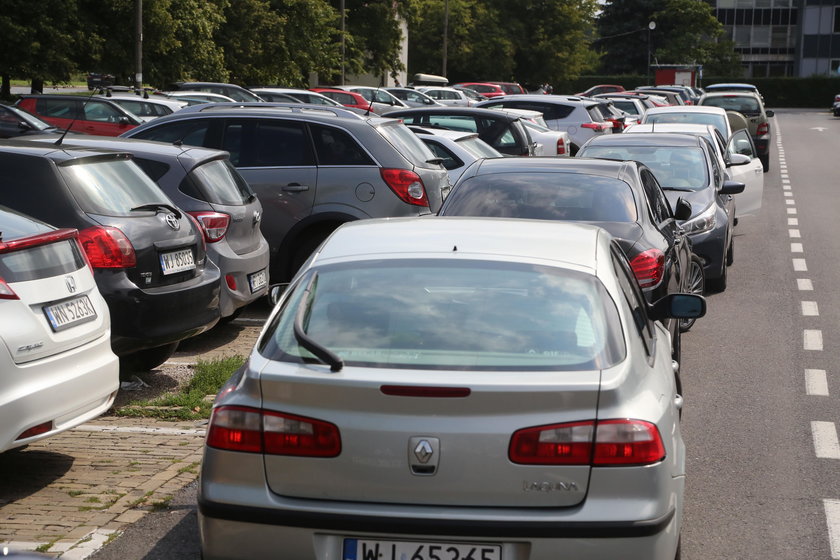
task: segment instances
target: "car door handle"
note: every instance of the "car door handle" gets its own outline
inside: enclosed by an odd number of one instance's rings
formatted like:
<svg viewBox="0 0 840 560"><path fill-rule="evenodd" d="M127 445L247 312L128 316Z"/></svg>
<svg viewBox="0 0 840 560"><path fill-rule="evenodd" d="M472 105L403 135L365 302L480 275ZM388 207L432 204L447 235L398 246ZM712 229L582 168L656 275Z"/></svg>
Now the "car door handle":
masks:
<svg viewBox="0 0 840 560"><path fill-rule="evenodd" d="M282 190L288 192L301 192L309 190L309 185L302 185L297 183L293 183L288 185L281 187Z"/></svg>

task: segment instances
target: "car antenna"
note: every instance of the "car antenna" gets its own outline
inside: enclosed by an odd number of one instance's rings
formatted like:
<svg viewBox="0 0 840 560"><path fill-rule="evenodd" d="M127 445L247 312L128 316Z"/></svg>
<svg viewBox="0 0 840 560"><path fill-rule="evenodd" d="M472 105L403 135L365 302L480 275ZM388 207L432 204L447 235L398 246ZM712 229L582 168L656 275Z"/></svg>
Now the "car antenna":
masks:
<svg viewBox="0 0 840 560"><path fill-rule="evenodd" d="M76 114L71 122L64 131L60 137L54 144L58 146L61 145L65 137L78 119L78 114ZM95 88L85 100L82 106L82 112L83 112L87 104L92 98L95 95L96 91Z"/></svg>

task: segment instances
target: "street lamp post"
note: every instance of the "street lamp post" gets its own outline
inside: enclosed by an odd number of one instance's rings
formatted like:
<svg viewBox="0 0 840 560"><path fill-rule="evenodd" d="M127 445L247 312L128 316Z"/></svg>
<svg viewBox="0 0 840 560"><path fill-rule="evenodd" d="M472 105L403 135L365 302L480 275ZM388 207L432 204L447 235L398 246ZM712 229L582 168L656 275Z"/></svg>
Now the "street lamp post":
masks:
<svg viewBox="0 0 840 560"><path fill-rule="evenodd" d="M656 21L650 21L648 25L648 33L647 56L647 72L648 80L650 83L651 61L651 44L652 32L656 27Z"/></svg>

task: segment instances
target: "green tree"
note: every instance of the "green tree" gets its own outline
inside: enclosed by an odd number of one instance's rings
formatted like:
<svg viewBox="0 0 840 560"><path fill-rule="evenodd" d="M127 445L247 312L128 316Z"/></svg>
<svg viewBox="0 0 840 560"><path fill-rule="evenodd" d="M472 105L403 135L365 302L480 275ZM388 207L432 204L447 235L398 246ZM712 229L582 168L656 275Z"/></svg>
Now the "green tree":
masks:
<svg viewBox="0 0 840 560"><path fill-rule="evenodd" d="M654 14L653 18L657 23L657 47L654 52L658 61L665 64L682 64L686 63L699 64L706 66L725 65L728 60L733 60L734 46L730 41L718 43L724 32L723 26L715 17L711 7L708 3L695 0L666 0L662 9Z"/></svg>
<svg viewBox="0 0 840 560"><path fill-rule="evenodd" d="M0 97L9 98L11 77L32 79L32 90L41 90L45 81L57 83L67 82L78 68L73 56L78 47L84 46L85 40L79 20L79 14L76 0L46 0L35 2L28 0L4 0L0 14L0 35L3 39L3 47L0 51L0 76L3 82L0 86Z"/></svg>
<svg viewBox="0 0 840 560"><path fill-rule="evenodd" d="M648 50L660 42L659 27L651 33L648 26L655 14L664 8L664 0L608 0L603 6L597 21L597 26L599 37L594 44L601 57L601 71L607 74L648 74Z"/></svg>

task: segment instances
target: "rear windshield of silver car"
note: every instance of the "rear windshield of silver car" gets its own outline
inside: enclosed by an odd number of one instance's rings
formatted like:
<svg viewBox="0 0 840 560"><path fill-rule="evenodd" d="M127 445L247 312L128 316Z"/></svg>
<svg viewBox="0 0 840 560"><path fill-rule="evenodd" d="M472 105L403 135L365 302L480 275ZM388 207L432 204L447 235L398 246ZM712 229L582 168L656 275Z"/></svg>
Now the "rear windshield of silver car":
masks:
<svg viewBox="0 0 840 560"><path fill-rule="evenodd" d="M429 161L435 159L436 157L425 144L407 127L401 123L384 123L376 127L376 130L410 162L414 165L424 167L435 167Z"/></svg>
<svg viewBox="0 0 840 560"><path fill-rule="evenodd" d="M635 199L629 184L617 179L576 173L537 172L499 173L475 176L465 181L450 194L441 213L445 215L485 217L502 217L555 220L634 222L637 218Z"/></svg>
<svg viewBox="0 0 840 560"><path fill-rule="evenodd" d="M151 179L134 162L127 159L89 161L59 166L59 170L67 182L74 197L82 210L88 213L110 216L128 216L134 214L133 209L150 204L164 204L175 206L172 202Z"/></svg>
<svg viewBox="0 0 840 560"><path fill-rule="evenodd" d="M240 206L245 204L253 199L254 195L248 184L235 168L228 161L220 160L214 160L197 167L185 178L180 190L186 194L213 204Z"/></svg>
<svg viewBox="0 0 840 560"><path fill-rule="evenodd" d="M295 363L318 363L316 357L299 345L294 333L294 319L303 305L301 327L310 338L340 356L347 366L418 369L541 371L591 370L608 367L621 361L626 353L617 309L599 279L578 271L530 264L474 260L397 259L364 261L323 266L308 272L291 292L260 343L259 352L269 359Z"/></svg>
<svg viewBox="0 0 840 560"><path fill-rule="evenodd" d="M605 158L623 160L633 160L641 162L651 168L657 180L663 188L701 190L707 187L709 179L708 167L703 150L698 146L623 146L593 145L587 147L584 152L586 157Z"/></svg>

